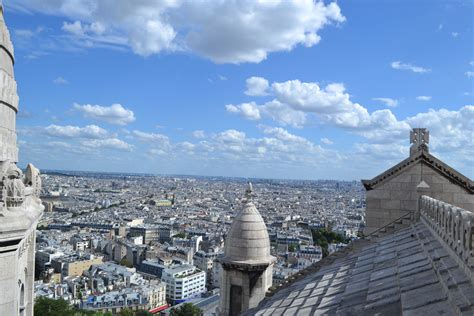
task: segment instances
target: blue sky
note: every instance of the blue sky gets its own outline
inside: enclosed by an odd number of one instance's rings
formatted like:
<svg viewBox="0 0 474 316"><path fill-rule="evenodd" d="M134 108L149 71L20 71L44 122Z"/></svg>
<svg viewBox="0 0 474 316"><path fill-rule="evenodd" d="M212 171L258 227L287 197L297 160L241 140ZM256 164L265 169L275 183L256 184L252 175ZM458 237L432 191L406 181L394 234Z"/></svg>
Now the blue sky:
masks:
<svg viewBox="0 0 474 316"><path fill-rule="evenodd" d="M330 178L351 180L372 177L408 156L410 127L427 127L431 132L430 148L434 154L469 177L474 178L473 33L473 6L471 1L306 1L263 2L251 1L126 1L20 0L4 1L7 22L15 48L15 69L21 108L17 124L21 163L32 162L42 169L54 169L312 179Z"/></svg>

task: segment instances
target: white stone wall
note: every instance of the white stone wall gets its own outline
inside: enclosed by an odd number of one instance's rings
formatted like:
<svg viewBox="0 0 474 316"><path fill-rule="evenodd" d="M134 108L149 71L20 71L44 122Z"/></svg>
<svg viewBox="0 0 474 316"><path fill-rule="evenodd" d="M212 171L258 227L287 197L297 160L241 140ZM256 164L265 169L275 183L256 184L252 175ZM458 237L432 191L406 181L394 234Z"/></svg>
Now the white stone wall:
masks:
<svg viewBox="0 0 474 316"><path fill-rule="evenodd" d="M231 286L233 285L242 287L242 305L241 312L242 312L255 307L265 298L265 293L272 284L273 265L269 265L261 274L254 287L250 289L250 277L253 272L247 272L234 269L227 269L221 268L220 295L219 310L218 314L222 316L227 315L232 315L233 313L230 309L232 297L231 296Z"/></svg>
<svg viewBox="0 0 474 316"><path fill-rule="evenodd" d="M19 99L17 93L17 85L14 78L13 61L10 56L5 50L6 47L12 54L13 52L9 36L3 21L3 17L0 14L0 45L4 46L0 50L0 161L10 160L14 162L18 162L18 150L16 146L16 112L18 108Z"/></svg>
<svg viewBox="0 0 474 316"><path fill-rule="evenodd" d="M18 97L16 91L16 83L14 79L12 54L13 56L13 48L3 18L3 11L0 6L0 180L1 199L0 204L0 315L33 315L34 305L34 294L33 290L35 249L35 229L44 209L39 198L41 184L38 170L29 164L25 174L15 165L18 160L18 150L16 144L16 114L18 106ZM4 192L5 186L13 184L21 188L20 194L15 195L11 192ZM8 177L5 176L8 171Z"/></svg>
<svg viewBox="0 0 474 316"><path fill-rule="evenodd" d="M26 236L20 243L15 251L0 253L0 315L33 315L33 299L34 295L33 291L34 271L35 234L34 228L27 232ZM23 301L22 298L22 286L23 288ZM19 313L23 310L23 314Z"/></svg>
<svg viewBox="0 0 474 316"><path fill-rule="evenodd" d="M474 196L461 187L456 184L452 183L446 178L428 166L418 163L402 172L399 176L394 177L373 189L366 192L366 227L365 234L368 234L377 229L384 226L402 216L408 211L416 211L418 196L416 189L422 178L431 188L424 194L470 211L474 211Z"/></svg>

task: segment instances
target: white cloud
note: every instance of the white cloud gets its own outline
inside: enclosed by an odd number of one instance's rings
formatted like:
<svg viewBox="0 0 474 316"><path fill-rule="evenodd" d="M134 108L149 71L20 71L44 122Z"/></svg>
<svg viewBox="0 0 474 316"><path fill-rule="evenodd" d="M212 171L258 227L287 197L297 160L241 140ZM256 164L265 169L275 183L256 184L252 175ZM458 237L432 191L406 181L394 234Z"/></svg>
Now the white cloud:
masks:
<svg viewBox="0 0 474 316"><path fill-rule="evenodd" d="M230 129L223 132L222 132L218 135L218 139L223 142L233 143L237 143L241 142L246 138L246 134L243 132L238 131L233 129Z"/></svg>
<svg viewBox="0 0 474 316"><path fill-rule="evenodd" d="M245 118L249 120L258 120L261 118L260 111L257 105L253 102L249 103L243 103L239 105L234 105L230 104L226 105L226 109L229 113L238 114Z"/></svg>
<svg viewBox="0 0 474 316"><path fill-rule="evenodd" d="M431 109L427 112L421 113L406 119L407 123L412 127L427 127L430 132L430 147L439 152L453 151L460 155L466 151L470 152L470 158L474 153L474 141L473 137L474 115L474 105L466 105L457 111L444 109L435 110Z"/></svg>
<svg viewBox="0 0 474 316"><path fill-rule="evenodd" d="M327 138L321 138L320 142L321 140L321 144L322 143L326 145L331 145L335 143L331 140Z"/></svg>
<svg viewBox="0 0 474 316"><path fill-rule="evenodd" d="M420 101L429 101L433 98L430 96L417 96L416 99Z"/></svg>
<svg viewBox="0 0 474 316"><path fill-rule="evenodd" d="M290 133L286 130L282 128L278 127L263 127L263 132L266 134L272 135L276 138L284 141L293 142L305 143L309 144L308 140L304 138Z"/></svg>
<svg viewBox="0 0 474 316"><path fill-rule="evenodd" d="M197 146L194 144L184 141L186 142L181 142L176 144L176 147L180 150L182 150L188 153L188 154L194 151Z"/></svg>
<svg viewBox="0 0 474 316"><path fill-rule="evenodd" d="M398 100L390 98L383 97L379 97L377 98L373 98L373 100L382 102L384 104L389 107L397 107L398 105Z"/></svg>
<svg viewBox="0 0 474 316"><path fill-rule="evenodd" d="M122 47L127 46L139 55L146 56L166 51L170 52L188 50L219 63L261 62L269 53L290 50L299 45L310 47L316 45L321 39L318 33L327 25L342 23L346 20L336 2L326 4L320 0L266 1L208 1L204 0L164 1L157 2L153 0L132 1L126 0L107 1L37 0L19 0L16 6L22 9L65 17L74 22L64 22L62 30L71 37L71 43L79 42L82 47L93 46L103 44Z"/></svg>
<svg viewBox="0 0 474 316"><path fill-rule="evenodd" d="M472 66L474 66L474 61L471 61L469 64Z"/></svg>
<svg viewBox="0 0 474 316"><path fill-rule="evenodd" d="M269 82L265 78L252 76L246 80L246 84L247 90L246 88L245 94L251 96L264 96L268 94Z"/></svg>
<svg viewBox="0 0 474 316"><path fill-rule="evenodd" d="M280 117L271 116L269 109L271 104L300 114L304 117L297 128L309 123L323 124L333 127L340 128L363 137L371 144L407 143L409 129L417 127L425 127L431 130L438 140L433 142L433 148L438 151L449 152L448 148L453 146L463 152L469 152L473 149L472 132L472 126L474 126L474 106L466 106L457 111L449 111L444 109L436 110L431 110L425 113L420 113L415 116L402 119L398 119L390 109L384 109L370 112L362 105L352 101L343 84L337 83L321 87L315 82L301 82L297 79L284 82L275 82L271 84L273 100L261 105L252 104L258 109L263 117L272 119L280 124L285 125ZM429 96L419 96L418 100L428 100ZM379 145L379 150L384 147Z"/></svg>
<svg viewBox="0 0 474 316"><path fill-rule="evenodd" d="M452 32L451 34L454 38L458 37L459 33L457 32Z"/></svg>
<svg viewBox="0 0 474 316"><path fill-rule="evenodd" d="M464 73L466 74L465 75L470 78L473 77L474 77L474 71L468 71Z"/></svg>
<svg viewBox="0 0 474 316"><path fill-rule="evenodd" d="M26 29L19 29L15 30L14 34L18 37L26 39L29 39L35 35L35 34L32 30Z"/></svg>
<svg viewBox="0 0 474 316"><path fill-rule="evenodd" d="M60 76L55 79L53 81L54 84L61 85L68 84L69 82L64 78Z"/></svg>
<svg viewBox="0 0 474 316"><path fill-rule="evenodd" d="M105 148L110 149L124 150L128 151L132 150L133 146L119 139L115 138L108 138L106 139L101 139L85 140L81 142L82 145L88 147L101 149Z"/></svg>
<svg viewBox="0 0 474 316"><path fill-rule="evenodd" d="M168 136L162 134L154 133L149 133L136 130L135 129L132 133L132 135L138 140L144 142L165 145L169 144L169 140Z"/></svg>
<svg viewBox="0 0 474 316"><path fill-rule="evenodd" d="M205 138L206 136L204 131L202 130L195 130L192 134L194 138L201 139Z"/></svg>
<svg viewBox="0 0 474 316"><path fill-rule="evenodd" d="M62 30L76 35L84 35L84 34L86 31L83 27L81 22L79 21L75 21L74 23L70 23L66 22L63 23Z"/></svg>
<svg viewBox="0 0 474 316"><path fill-rule="evenodd" d="M431 72L431 69L425 68L418 66L413 65L408 63L404 63L400 61L395 61L391 63L391 67L394 69L401 70L407 70L411 71L415 73L426 73Z"/></svg>
<svg viewBox="0 0 474 316"><path fill-rule="evenodd" d="M291 126L297 128L302 128L306 122L307 115L303 112L298 110L295 110L289 106L280 102L277 100L273 100L266 103L260 107L261 110L264 115L265 116L270 118L284 126Z"/></svg>
<svg viewBox="0 0 474 316"><path fill-rule="evenodd" d="M44 128L45 133L50 136L64 138L84 138L99 139L107 137L109 134L106 130L98 126L94 125L90 125L83 127L74 126L68 125L64 126L56 125L50 125Z"/></svg>
<svg viewBox="0 0 474 316"><path fill-rule="evenodd" d="M136 120L135 119L134 112L130 110L125 108L120 104L114 104L110 106L91 105L89 104L82 105L75 103L74 105L74 109L82 113L84 117L107 122L111 124L122 125L126 125Z"/></svg>

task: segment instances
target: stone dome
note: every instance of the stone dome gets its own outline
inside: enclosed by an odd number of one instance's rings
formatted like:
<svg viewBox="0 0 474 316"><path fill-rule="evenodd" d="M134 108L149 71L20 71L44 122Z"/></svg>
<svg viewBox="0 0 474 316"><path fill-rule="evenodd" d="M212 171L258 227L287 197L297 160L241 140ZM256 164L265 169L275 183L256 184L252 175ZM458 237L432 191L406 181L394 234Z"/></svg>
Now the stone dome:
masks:
<svg viewBox="0 0 474 316"><path fill-rule="evenodd" d="M226 239L224 253L223 261L235 264L269 264L275 261L274 257L270 255L270 241L266 226L263 219L254 204L248 198L243 208L235 218Z"/></svg>

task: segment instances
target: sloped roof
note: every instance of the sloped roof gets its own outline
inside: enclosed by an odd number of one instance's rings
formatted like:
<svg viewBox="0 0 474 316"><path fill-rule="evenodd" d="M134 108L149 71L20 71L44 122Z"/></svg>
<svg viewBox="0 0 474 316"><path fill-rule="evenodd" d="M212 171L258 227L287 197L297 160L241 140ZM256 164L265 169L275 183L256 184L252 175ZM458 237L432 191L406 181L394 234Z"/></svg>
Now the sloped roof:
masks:
<svg viewBox="0 0 474 316"><path fill-rule="evenodd" d="M418 163L422 163L439 173L453 183L458 185L470 193L474 195L474 182L470 179L426 151L424 150L419 150L416 154L412 155L391 168L378 175L370 180L362 180L364 187L368 191L373 189L392 178L397 176L410 167Z"/></svg>
<svg viewBox="0 0 474 316"><path fill-rule="evenodd" d="M386 315L453 315L474 313L474 286L463 268L458 265L424 223L420 222L386 237L336 260L328 265L322 265L320 270L301 279L278 291L274 295L263 300L258 307L247 311L245 315L371 315L379 314Z"/></svg>

